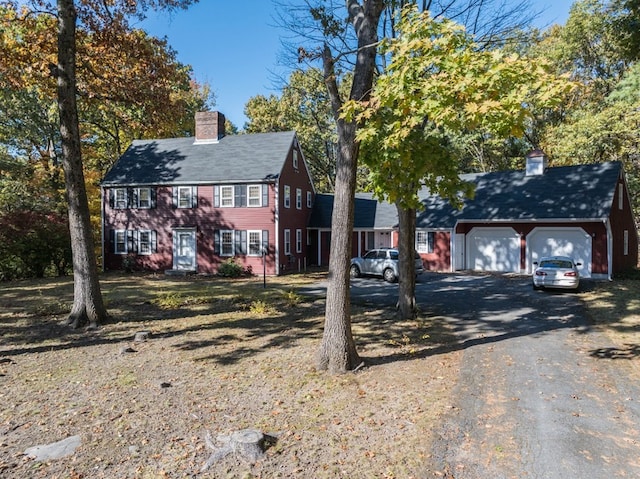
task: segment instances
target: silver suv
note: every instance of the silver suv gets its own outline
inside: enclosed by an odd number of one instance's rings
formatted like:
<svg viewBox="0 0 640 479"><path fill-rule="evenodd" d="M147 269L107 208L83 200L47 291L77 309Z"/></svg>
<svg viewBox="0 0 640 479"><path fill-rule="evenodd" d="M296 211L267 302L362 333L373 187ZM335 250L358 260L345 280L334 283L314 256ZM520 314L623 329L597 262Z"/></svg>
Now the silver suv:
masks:
<svg viewBox="0 0 640 479"><path fill-rule="evenodd" d="M396 282L399 276L398 263L399 257L399 253L397 249L389 248L380 248L368 251L364 256L351 259L350 272L351 277L357 278L363 275L372 275L381 276L386 282ZM423 273L423 265L422 260L419 254L415 251L415 263L416 275Z"/></svg>

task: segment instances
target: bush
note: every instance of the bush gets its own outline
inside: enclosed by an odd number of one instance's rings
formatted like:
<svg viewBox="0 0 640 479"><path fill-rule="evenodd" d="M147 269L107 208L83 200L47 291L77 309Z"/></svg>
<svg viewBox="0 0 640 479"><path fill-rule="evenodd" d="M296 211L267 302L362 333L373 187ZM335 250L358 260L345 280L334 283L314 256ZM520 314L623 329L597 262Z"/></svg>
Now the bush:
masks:
<svg viewBox="0 0 640 479"><path fill-rule="evenodd" d="M223 277L234 278L240 277L244 275L244 271L241 265L239 265L232 257L221 264L218 268L218 275Z"/></svg>

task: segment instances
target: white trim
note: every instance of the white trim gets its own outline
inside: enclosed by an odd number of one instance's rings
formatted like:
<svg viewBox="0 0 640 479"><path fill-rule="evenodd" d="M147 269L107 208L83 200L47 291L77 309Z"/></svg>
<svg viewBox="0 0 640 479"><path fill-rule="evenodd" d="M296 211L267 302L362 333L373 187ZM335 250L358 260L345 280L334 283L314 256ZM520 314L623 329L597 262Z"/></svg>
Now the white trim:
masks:
<svg viewBox="0 0 640 479"><path fill-rule="evenodd" d="M114 249L113 247L114 254L123 255L128 253L128 249L127 230L125 229L116 229L118 230L114 230ZM123 250L118 250L118 234L121 233L125 236L123 242L124 246Z"/></svg>
<svg viewBox="0 0 640 479"><path fill-rule="evenodd" d="M283 204L284 208L290 208L291 198L291 189L289 185L284 185L284 191Z"/></svg>
<svg viewBox="0 0 640 479"><path fill-rule="evenodd" d="M612 282L613 254L613 235L611 225L608 218L605 222L605 226L607 234L607 256L608 256L607 260L608 264L607 279Z"/></svg>
<svg viewBox="0 0 640 479"><path fill-rule="evenodd" d="M302 189L300 188L296 188L296 209L301 210L302 210L303 203L302 202Z"/></svg>
<svg viewBox="0 0 640 479"><path fill-rule="evenodd" d="M280 194L279 181L274 184L274 237L274 257L275 275L279 275L280 271L280 263L279 259L280 255L279 243L280 231L280 217L279 219L280 211L280 204L279 200Z"/></svg>

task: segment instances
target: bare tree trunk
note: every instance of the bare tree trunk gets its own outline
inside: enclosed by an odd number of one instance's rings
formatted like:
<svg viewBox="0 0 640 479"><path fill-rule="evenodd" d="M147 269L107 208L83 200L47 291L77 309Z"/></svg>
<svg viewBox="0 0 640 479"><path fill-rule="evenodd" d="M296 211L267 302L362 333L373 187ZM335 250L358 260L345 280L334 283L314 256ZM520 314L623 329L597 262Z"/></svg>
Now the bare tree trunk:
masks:
<svg viewBox="0 0 640 479"><path fill-rule="evenodd" d="M349 270L354 220L354 202L359 145L355 138L357 125L345 122L340 116L343 103L339 93L333 59L329 49L326 45L323 52L324 77L331 101L338 132L338 156L336 162L336 175L329 271L329 284L327 293L324 332L317 359L318 368L333 373L341 373L354 369L360 362L351 330L350 285ZM378 37L377 30L384 3L384 0L346 0L347 10L358 39L358 47L350 98L359 101L364 101L369 97L373 82Z"/></svg>
<svg viewBox="0 0 640 479"><path fill-rule="evenodd" d="M62 162L65 178L73 262L74 282L74 302L68 320L69 324L76 328L88 324L94 326L105 321L107 315L102 299L95 256L90 217L81 156L79 125L76 98L76 68L75 61L76 55L75 34L77 14L73 0L58 0L58 55L57 78L58 105L60 120L60 132L62 140Z"/></svg>
<svg viewBox="0 0 640 479"><path fill-rule="evenodd" d="M415 291L415 246L416 209L405 209L397 204L397 208L399 221L399 242L398 246L399 254L399 292L398 305L399 315L401 319L411 319L415 318L417 312L416 308Z"/></svg>

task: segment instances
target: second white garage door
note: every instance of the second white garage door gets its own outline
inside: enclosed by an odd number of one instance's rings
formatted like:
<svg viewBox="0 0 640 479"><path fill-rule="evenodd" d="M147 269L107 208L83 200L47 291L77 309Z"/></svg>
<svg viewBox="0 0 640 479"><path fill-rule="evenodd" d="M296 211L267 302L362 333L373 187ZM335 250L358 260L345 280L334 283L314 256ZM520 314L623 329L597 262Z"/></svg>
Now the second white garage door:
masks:
<svg viewBox="0 0 640 479"><path fill-rule="evenodd" d="M532 272L532 263L543 256L554 256L558 255L571 257L576 262L582 263L578 268L582 279L591 277L592 237L580 227L539 227L534 229L527 237L527 264L528 272Z"/></svg>
<svg viewBox="0 0 640 479"><path fill-rule="evenodd" d="M467 236L467 268L479 271L512 272L520 272L520 236L513 228L505 227L494 228L478 227L471 230Z"/></svg>

